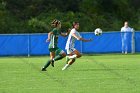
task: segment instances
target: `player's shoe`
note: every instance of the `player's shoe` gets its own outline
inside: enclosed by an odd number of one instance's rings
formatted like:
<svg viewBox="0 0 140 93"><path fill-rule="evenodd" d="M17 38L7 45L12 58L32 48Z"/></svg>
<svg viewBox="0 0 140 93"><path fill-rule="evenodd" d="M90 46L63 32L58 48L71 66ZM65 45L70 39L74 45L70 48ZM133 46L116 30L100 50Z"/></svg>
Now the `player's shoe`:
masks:
<svg viewBox="0 0 140 93"><path fill-rule="evenodd" d="M46 68L42 67L41 70L42 71L47 71Z"/></svg>
<svg viewBox="0 0 140 93"><path fill-rule="evenodd" d="M69 67L71 66L68 64L67 64L61 69L64 70L65 70Z"/></svg>

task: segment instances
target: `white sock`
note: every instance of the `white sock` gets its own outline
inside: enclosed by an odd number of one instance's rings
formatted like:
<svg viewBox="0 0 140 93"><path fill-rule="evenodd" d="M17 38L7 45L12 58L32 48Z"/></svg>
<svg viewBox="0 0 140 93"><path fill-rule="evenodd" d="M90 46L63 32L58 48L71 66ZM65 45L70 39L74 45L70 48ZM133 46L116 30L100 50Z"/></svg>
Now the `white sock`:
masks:
<svg viewBox="0 0 140 93"><path fill-rule="evenodd" d="M64 70L66 69L71 65L67 64L61 69Z"/></svg>
<svg viewBox="0 0 140 93"><path fill-rule="evenodd" d="M70 58L68 59L73 59L77 57L77 55L75 54L71 56L67 56Z"/></svg>

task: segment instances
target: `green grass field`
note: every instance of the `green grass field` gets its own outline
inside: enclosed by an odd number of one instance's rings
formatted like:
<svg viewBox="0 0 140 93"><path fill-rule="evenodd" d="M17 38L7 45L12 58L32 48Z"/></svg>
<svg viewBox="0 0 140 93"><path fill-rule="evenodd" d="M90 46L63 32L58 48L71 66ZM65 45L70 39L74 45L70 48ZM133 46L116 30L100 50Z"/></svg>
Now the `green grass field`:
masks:
<svg viewBox="0 0 140 93"><path fill-rule="evenodd" d="M65 63L65 59L56 62L54 68L50 66L47 72L41 72L40 69L46 62L49 58L48 56L40 57L29 57L31 58L23 57L1 57L0 60L0 93L140 93L140 54L131 55L113 54L105 54L101 55L97 55L87 56L85 55L79 59L77 59L75 63L68 69L64 71L61 70Z"/></svg>

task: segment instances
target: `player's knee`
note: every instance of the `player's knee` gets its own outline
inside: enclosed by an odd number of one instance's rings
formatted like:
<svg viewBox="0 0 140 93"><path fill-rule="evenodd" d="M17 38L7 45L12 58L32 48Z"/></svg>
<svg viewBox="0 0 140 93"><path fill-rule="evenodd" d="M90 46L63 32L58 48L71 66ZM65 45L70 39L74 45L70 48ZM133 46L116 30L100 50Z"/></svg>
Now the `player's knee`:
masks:
<svg viewBox="0 0 140 93"><path fill-rule="evenodd" d="M83 56L80 54L76 56L78 57L76 58L79 58Z"/></svg>
<svg viewBox="0 0 140 93"><path fill-rule="evenodd" d="M66 53L63 53L62 56L65 57L66 57Z"/></svg>

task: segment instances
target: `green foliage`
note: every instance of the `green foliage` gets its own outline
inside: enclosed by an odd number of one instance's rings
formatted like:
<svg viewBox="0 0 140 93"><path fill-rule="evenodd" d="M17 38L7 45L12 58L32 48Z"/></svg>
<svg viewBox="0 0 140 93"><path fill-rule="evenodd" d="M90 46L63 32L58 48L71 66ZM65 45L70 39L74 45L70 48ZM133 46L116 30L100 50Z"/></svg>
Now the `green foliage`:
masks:
<svg viewBox="0 0 140 93"><path fill-rule="evenodd" d="M25 29L25 25L24 21L19 20L14 16L9 13L10 12L5 9L5 4L7 3L3 2L1 3L0 4L0 27L1 25L0 33L24 33Z"/></svg>
<svg viewBox="0 0 140 93"><path fill-rule="evenodd" d="M30 28L30 30L31 30L36 33L41 32L45 32L47 30L47 26L45 22L43 21L41 21L36 18L31 18L33 19L29 20L28 24Z"/></svg>
<svg viewBox="0 0 140 93"><path fill-rule="evenodd" d="M52 20L57 19L61 21L62 23L62 31L66 31L67 29L71 27L72 22L76 21L80 22L80 31L85 31L83 32L91 31L98 27L102 28L105 31L112 31L119 30L123 25L124 20L128 20L131 26L138 30L140 29L140 8L139 4L140 2L137 0L118 0L120 1L114 0L74 0L76 1L68 0L1 0L0 3L0 27L1 25L0 33L43 33L48 32L52 29L51 28L50 24Z"/></svg>
<svg viewBox="0 0 140 93"><path fill-rule="evenodd" d="M135 29L135 30L139 30L140 28L140 8L135 15L134 23L133 24L135 25L133 25Z"/></svg>

